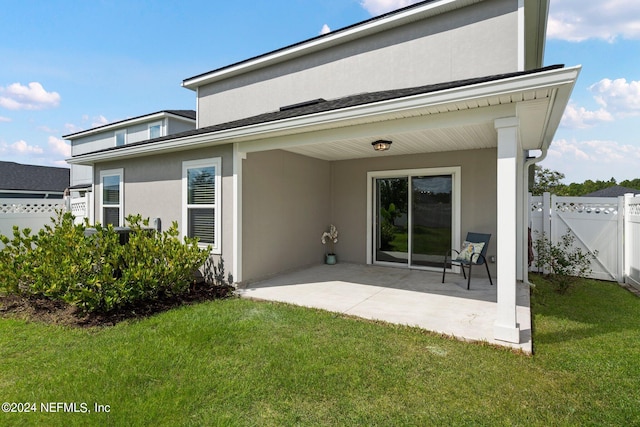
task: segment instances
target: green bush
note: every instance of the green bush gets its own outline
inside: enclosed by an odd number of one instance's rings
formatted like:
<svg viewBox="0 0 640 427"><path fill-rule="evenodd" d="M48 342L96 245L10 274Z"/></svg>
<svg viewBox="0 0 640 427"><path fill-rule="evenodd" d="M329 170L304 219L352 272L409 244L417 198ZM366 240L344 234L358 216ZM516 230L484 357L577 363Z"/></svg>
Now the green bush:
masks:
<svg viewBox="0 0 640 427"><path fill-rule="evenodd" d="M585 277L591 273L591 261L596 258L597 252L585 252L581 249L574 246L575 237L569 231L562 236L560 242L554 243L547 238L545 233L541 233L539 237L534 243L534 247L537 256L536 263L538 267L549 272L545 275L559 293L563 293L567 291L572 284L580 277Z"/></svg>
<svg viewBox="0 0 640 427"><path fill-rule="evenodd" d="M143 221L139 215L126 217L131 229L127 245L119 244L119 236L111 226L96 225L94 234L85 237L85 226L74 224L71 213L59 213L52 226L47 226L36 235L32 235L29 229L20 230L14 226L13 239L0 235L0 239L5 246L0 252L0 293L30 297L62 300L88 312L96 311L107 312L138 303L164 297L180 295L188 292L196 270L204 264L210 251L198 248L196 239L185 238L183 243L178 238L177 222L161 234L145 228L149 220Z"/></svg>

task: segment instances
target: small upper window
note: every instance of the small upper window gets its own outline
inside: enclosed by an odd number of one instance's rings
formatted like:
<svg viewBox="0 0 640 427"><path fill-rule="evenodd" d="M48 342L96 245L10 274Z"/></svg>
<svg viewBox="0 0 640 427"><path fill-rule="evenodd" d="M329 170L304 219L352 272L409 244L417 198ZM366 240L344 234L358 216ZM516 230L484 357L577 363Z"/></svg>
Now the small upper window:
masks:
<svg viewBox="0 0 640 427"><path fill-rule="evenodd" d="M157 122L155 123L149 124L149 139L153 139L162 136L161 132L162 128L162 126L161 122Z"/></svg>
<svg viewBox="0 0 640 427"><path fill-rule="evenodd" d="M122 146L126 144L126 139L127 133L126 135L126 130L122 130L120 131L116 131L115 134L115 145L118 146Z"/></svg>

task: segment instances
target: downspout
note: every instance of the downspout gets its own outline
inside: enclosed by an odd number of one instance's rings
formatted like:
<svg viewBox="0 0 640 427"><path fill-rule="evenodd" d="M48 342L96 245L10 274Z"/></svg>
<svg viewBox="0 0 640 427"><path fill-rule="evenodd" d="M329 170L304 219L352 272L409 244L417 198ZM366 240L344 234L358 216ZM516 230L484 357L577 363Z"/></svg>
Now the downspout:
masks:
<svg viewBox="0 0 640 427"><path fill-rule="evenodd" d="M529 168L533 165L542 161L546 158L549 149L548 145L543 144L541 155L537 157L527 158L524 164L525 175L523 181L523 213L522 224L527 224L528 229L530 224L529 225L530 206L528 206L529 180ZM528 279L529 268L528 265L528 238L529 234L527 229L527 248L523 252L522 263L523 261L523 282L530 286L534 286Z"/></svg>

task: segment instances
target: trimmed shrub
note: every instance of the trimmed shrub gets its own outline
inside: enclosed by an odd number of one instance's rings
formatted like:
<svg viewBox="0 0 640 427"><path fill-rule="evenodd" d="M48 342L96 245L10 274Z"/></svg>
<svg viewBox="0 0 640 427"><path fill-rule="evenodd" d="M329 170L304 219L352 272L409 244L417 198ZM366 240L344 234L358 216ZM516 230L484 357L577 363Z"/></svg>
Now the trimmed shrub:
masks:
<svg viewBox="0 0 640 427"><path fill-rule="evenodd" d="M12 239L0 235L0 239L5 246L0 253L0 293L61 300L74 305L86 312L107 312L138 303L165 297L177 296L189 292L195 271L205 263L211 251L198 248L197 239L186 238L180 242L176 221L161 234L147 228L148 220L143 221L140 215L126 217L131 230L127 244L121 245L117 234L111 225L107 226L96 225L95 232L85 237L85 226L74 224L71 213L59 213L52 226L47 226L36 235L32 235L30 230L14 227Z"/></svg>

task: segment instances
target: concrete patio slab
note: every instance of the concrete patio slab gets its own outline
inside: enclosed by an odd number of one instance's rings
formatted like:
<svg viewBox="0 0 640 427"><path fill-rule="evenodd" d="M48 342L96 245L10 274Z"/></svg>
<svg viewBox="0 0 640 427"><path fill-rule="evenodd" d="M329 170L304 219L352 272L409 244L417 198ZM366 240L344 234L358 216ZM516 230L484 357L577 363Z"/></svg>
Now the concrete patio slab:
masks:
<svg viewBox="0 0 640 427"><path fill-rule="evenodd" d="M493 325L496 319L497 286L491 286L487 278L473 276L470 290L466 290L466 282L461 275L447 274L445 284L441 283L442 274L427 271L341 263L333 266L321 265L275 277L248 285L237 292L243 297L282 302L351 315L363 318L417 327L469 341L484 341L494 344L518 349L526 353L532 353L531 320L528 285L517 283L517 317L520 327L520 343L516 344L493 339Z"/></svg>

